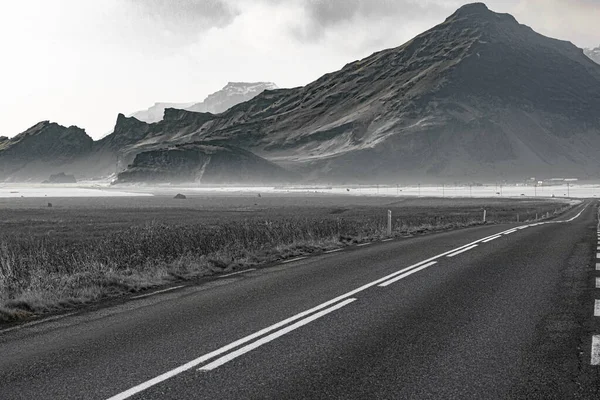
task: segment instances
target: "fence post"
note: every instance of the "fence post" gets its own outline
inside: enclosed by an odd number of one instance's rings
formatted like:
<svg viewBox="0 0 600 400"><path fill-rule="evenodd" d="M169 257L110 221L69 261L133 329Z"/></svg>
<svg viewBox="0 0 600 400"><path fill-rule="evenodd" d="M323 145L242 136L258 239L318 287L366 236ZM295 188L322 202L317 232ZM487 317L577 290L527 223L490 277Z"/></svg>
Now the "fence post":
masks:
<svg viewBox="0 0 600 400"><path fill-rule="evenodd" d="M483 221L485 224L486 220L487 212L485 208L483 211Z"/></svg>
<svg viewBox="0 0 600 400"><path fill-rule="evenodd" d="M387 236L391 236L392 228L392 212L393 211L389 210L387 212Z"/></svg>

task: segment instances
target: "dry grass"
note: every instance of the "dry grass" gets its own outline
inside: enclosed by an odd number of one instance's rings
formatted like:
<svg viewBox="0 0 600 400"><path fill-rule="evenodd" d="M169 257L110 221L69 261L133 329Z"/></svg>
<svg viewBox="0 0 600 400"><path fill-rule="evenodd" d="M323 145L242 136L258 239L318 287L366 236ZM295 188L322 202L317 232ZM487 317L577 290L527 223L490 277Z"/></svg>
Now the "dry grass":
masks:
<svg viewBox="0 0 600 400"><path fill-rule="evenodd" d="M83 236L78 239L68 235L18 235L0 238L0 321L9 321L37 314L90 302L180 280L187 280L343 246L382 237L385 231L385 209L380 207L345 207L298 213L302 216L294 216L295 212L277 212L270 218L265 215L224 219L219 223L165 223L157 222L116 229L91 240ZM476 225L481 223L481 205L476 203L469 205L455 203L443 208L427 208L424 202L422 207L391 204L386 205L394 211L394 237ZM491 222L514 221L516 212L520 213L522 221L540 214L565 208L564 204L545 202L523 202L518 204L513 202L488 207Z"/></svg>

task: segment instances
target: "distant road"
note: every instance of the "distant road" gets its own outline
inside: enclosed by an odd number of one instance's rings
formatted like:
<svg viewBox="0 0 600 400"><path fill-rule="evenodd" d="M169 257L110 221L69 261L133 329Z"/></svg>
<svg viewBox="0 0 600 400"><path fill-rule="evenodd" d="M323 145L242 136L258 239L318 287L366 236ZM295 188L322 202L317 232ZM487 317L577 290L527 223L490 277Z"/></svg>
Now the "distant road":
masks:
<svg viewBox="0 0 600 400"><path fill-rule="evenodd" d="M567 222L526 225L487 226L363 246L215 279L205 283L138 295L106 306L0 332L0 399L501 399L600 399L600 366L592 365L592 336L600 332L595 310L596 287L597 227L597 202L583 204L561 219Z"/></svg>

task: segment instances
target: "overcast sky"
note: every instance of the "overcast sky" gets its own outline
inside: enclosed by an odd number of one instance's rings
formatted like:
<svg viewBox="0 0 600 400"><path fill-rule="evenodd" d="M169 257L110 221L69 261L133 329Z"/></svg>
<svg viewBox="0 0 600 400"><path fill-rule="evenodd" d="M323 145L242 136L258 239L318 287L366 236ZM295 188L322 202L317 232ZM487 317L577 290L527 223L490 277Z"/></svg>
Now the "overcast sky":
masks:
<svg viewBox="0 0 600 400"><path fill-rule="evenodd" d="M421 32L441 22L457 8L468 1L444 0L17 0L0 0L0 135L13 136L42 120L80 126L96 139L111 132L119 112L127 114L149 107L155 102L180 102L201 101L208 94L221 88L229 81L273 81L281 87L292 87L306 84L324 74L381 49L400 45ZM520 21L547 35L571 41L582 48L600 46L600 0L489 0L487 5L495 11L512 13Z"/></svg>

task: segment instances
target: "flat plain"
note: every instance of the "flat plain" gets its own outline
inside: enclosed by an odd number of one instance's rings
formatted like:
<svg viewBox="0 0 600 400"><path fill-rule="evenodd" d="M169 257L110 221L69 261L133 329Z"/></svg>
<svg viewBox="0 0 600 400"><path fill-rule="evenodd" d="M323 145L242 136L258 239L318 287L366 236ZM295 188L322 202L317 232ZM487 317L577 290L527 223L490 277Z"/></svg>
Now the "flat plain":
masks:
<svg viewBox="0 0 600 400"><path fill-rule="evenodd" d="M263 265L295 257L381 239L386 236L387 210L392 210L392 237L404 237L482 224L484 209L488 223L506 223L552 217L570 207L567 201L555 199L509 199L384 197L311 194L197 194L178 201L171 194L148 197L10 198L0 199L0 320L8 321L78 305L178 281Z"/></svg>

